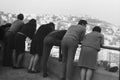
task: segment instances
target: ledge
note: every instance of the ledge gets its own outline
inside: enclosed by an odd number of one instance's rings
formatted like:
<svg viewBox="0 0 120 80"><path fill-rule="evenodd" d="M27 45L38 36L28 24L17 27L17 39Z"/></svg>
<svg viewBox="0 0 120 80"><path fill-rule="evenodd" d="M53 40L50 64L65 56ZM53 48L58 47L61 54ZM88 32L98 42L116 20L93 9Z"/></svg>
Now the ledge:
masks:
<svg viewBox="0 0 120 80"><path fill-rule="evenodd" d="M62 62L59 62L57 58L50 57L48 63L48 67L49 73L50 73L56 76L58 79L62 77L63 71L63 67ZM95 71L95 75L93 76L93 80L118 80L119 78L119 74L106 71L101 67L97 67L99 68ZM73 72L72 76L73 74L72 80L79 80L80 78L80 69L76 64L75 62ZM28 53L26 53L24 59L24 64L23 62L24 67L26 67L27 69L30 59L31 55ZM40 70L40 60L36 68L39 70Z"/></svg>

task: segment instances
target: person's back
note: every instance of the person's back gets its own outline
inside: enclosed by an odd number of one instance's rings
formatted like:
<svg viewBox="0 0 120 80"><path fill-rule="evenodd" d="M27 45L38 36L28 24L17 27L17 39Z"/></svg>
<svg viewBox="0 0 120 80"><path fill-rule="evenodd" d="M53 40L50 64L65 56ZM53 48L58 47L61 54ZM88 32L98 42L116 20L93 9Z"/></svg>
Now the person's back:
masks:
<svg viewBox="0 0 120 80"><path fill-rule="evenodd" d="M35 35L42 38L43 37L44 37L49 33L53 31L54 31L53 24L49 23L47 24L41 25L38 29ZM52 26L51 27L51 25L52 25Z"/></svg>
<svg viewBox="0 0 120 80"><path fill-rule="evenodd" d="M63 74L63 79L70 80L71 78L72 69L73 65L72 63L73 63L77 47L78 47L78 43L81 42L81 41L83 38L85 34L86 30L87 29L85 29L87 25L87 21L85 20L80 20L78 24L79 25L73 25L69 27L67 31L62 40L61 44L61 48L63 57L64 69L65 72L63 73L64 75Z"/></svg>
<svg viewBox="0 0 120 80"><path fill-rule="evenodd" d="M77 41L81 41L81 40L83 36L80 35L83 34L84 34L86 30L85 27L84 27L80 25L71 25L68 29L64 37L68 37L75 40L78 44L79 42Z"/></svg>
<svg viewBox="0 0 120 80"><path fill-rule="evenodd" d="M1 25L0 28L0 40L2 40L3 42L5 34L8 28L10 28L11 24L12 23L6 23L5 25Z"/></svg>
<svg viewBox="0 0 120 80"><path fill-rule="evenodd" d="M19 32L23 33L25 35L31 39L32 39L34 34L36 30L36 20L35 19L31 19L28 23L25 24Z"/></svg>
<svg viewBox="0 0 120 80"><path fill-rule="evenodd" d="M81 79L79 80L84 80L85 78L89 80L91 80L94 73L94 69L95 70L97 66L96 62L97 64L98 52L100 51L100 47L102 46L104 42L104 38L102 34L101 33L101 28L99 26L95 26L92 30L93 31L87 34L86 35L83 40L82 43L81 52L80 50L80 55L78 63L78 65L81 69L80 74L81 76L80 77Z"/></svg>
<svg viewBox="0 0 120 80"><path fill-rule="evenodd" d="M52 37L59 40L63 40L62 39L64 36L67 30L56 30L52 32L47 35L48 36Z"/></svg>
<svg viewBox="0 0 120 80"><path fill-rule="evenodd" d="M51 23L49 23L47 24L41 25L38 29L36 33L34 34L31 44L30 54L37 54L42 55L43 48L42 50L43 46L43 43L44 39L48 34L54 30L53 26L54 28L54 26L53 22L51 26Z"/></svg>
<svg viewBox="0 0 120 80"><path fill-rule="evenodd" d="M14 21L8 31L13 31L11 32L16 33L21 27L24 23L22 23L24 22L20 20L16 20L15 23Z"/></svg>
<svg viewBox="0 0 120 80"><path fill-rule="evenodd" d="M98 50L100 49L101 43L102 45L104 41L102 41L103 39L103 35L102 34L95 31L92 32L87 34L84 39L82 43L82 45L92 47Z"/></svg>
<svg viewBox="0 0 120 80"><path fill-rule="evenodd" d="M14 33L18 32L24 24L23 20L24 18L23 14L19 14L16 21L14 21L8 31L10 31Z"/></svg>

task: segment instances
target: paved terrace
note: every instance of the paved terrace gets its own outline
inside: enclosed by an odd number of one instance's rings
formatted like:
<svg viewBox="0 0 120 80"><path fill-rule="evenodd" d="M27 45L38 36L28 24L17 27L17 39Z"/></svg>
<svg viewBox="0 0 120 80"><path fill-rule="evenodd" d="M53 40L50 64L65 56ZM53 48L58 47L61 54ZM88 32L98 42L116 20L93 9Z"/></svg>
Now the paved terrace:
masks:
<svg viewBox="0 0 120 80"><path fill-rule="evenodd" d="M0 80L57 80L59 79L52 75L49 75L49 77L45 78L42 77L42 73L28 73L26 69L15 69L8 67L2 67L0 64Z"/></svg>

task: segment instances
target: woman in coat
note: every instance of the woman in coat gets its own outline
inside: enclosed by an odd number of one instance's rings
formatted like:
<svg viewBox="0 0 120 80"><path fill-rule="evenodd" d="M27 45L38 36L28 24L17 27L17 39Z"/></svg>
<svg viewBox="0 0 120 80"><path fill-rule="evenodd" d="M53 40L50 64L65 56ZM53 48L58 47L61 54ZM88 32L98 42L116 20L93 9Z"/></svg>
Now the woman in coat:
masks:
<svg viewBox="0 0 120 80"><path fill-rule="evenodd" d="M81 74L80 72L81 75L80 80L91 80L94 69L95 71L97 60L98 52L100 51L100 47L102 46L104 42L104 37L102 33L101 35L101 28L99 26L95 26L92 31L91 33L86 34L86 35L82 42L81 50L78 64L79 65L81 69Z"/></svg>

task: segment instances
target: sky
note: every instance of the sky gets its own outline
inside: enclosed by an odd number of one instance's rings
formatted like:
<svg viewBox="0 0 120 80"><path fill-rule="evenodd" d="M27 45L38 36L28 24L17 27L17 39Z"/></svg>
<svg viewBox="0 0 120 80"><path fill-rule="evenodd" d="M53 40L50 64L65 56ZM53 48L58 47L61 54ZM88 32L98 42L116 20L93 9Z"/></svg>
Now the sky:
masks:
<svg viewBox="0 0 120 80"><path fill-rule="evenodd" d="M120 26L120 0L0 0L0 11L3 11L13 13L21 13L38 14L52 14L69 15L76 15L74 16L88 15L99 19L102 20L109 22L115 25Z"/></svg>

